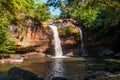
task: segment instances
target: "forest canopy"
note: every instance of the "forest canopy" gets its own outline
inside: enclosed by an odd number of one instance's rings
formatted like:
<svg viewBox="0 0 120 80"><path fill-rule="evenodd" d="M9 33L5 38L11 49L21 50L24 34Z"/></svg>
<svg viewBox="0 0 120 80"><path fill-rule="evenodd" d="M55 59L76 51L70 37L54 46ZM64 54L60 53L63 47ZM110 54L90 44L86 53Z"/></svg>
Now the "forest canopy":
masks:
<svg viewBox="0 0 120 80"><path fill-rule="evenodd" d="M87 28L88 36L95 40L99 41L103 41L104 44L104 42L106 43L110 46L115 47L119 50L118 48L120 43L119 42L120 38L119 34L120 36L120 25L119 27L120 23L120 0L48 0L48 4L49 6L60 7L60 8L62 12L62 15L61 13L60 18L67 19L72 19L77 20L80 24L81 25L85 26L86 30Z"/></svg>
<svg viewBox="0 0 120 80"><path fill-rule="evenodd" d="M120 0L48 0L48 5L58 7L60 7L62 12L61 17L62 18L71 18L76 20L80 22L80 24L81 24L87 27L92 27L89 29L93 29L97 32L99 32L97 36L97 37L101 36L108 31L111 26L115 26L119 24L117 23L120 23Z"/></svg>
<svg viewBox="0 0 120 80"><path fill-rule="evenodd" d="M120 27L119 29L120 21L120 0L48 0L46 5L45 3L44 3L39 0L0 0L0 53L8 52L14 52L13 49L15 44L14 43L14 37L10 32L10 30L11 26L15 26L20 33L21 37L22 38L25 34L25 29L27 26L27 22L30 20L39 24L39 26L42 21L46 21L50 19L51 19L50 10L49 11L49 6L53 6L56 8L58 8L59 7L62 13L61 14L59 17L59 18L66 19L73 19L79 22L79 24L84 26L86 29L88 33L88 36L95 40L101 40L106 41L111 43L114 45L119 44L117 43L113 44L112 42L119 42L120 38ZM54 17L55 19L55 16ZM108 40L105 40L106 39Z"/></svg>

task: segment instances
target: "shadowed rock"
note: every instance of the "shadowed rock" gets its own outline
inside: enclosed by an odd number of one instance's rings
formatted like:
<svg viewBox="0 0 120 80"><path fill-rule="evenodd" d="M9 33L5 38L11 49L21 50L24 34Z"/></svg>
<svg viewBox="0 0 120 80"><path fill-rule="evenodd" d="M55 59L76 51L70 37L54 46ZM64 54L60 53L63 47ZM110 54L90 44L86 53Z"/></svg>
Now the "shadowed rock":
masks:
<svg viewBox="0 0 120 80"><path fill-rule="evenodd" d="M10 80L10 78L6 75L0 74L0 80Z"/></svg>
<svg viewBox="0 0 120 80"><path fill-rule="evenodd" d="M43 79L38 77L38 76L31 72L17 67L13 67L8 71L7 75L13 80L45 80Z"/></svg>
<svg viewBox="0 0 120 80"><path fill-rule="evenodd" d="M51 80L68 80L66 78L62 77L55 77Z"/></svg>

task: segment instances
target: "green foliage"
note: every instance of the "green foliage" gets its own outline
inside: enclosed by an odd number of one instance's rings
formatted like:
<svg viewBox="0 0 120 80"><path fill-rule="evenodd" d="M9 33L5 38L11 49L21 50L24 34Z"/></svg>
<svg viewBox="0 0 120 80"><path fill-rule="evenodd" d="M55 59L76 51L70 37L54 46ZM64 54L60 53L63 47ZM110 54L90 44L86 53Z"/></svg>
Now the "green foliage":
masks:
<svg viewBox="0 0 120 80"><path fill-rule="evenodd" d="M88 28L88 33L90 33L89 37L90 36L93 37L93 38L98 40L99 39L109 36L110 35L105 36L108 32L110 30L111 26L113 27L119 24L117 23L120 23L120 1L118 0L85 0L83 1L85 2L81 2L84 0L57 0L52 1L54 0L49 0L48 3L50 5L54 6L61 7L62 12L61 17L62 18L72 18L78 21L79 21L79 23L83 25ZM119 33L116 31L118 30L114 30L117 36Z"/></svg>
<svg viewBox="0 0 120 80"><path fill-rule="evenodd" d="M67 34L71 34L72 31L72 27L71 26L67 26L66 28L66 32Z"/></svg>
<svg viewBox="0 0 120 80"><path fill-rule="evenodd" d="M35 7L34 17L35 17L41 20L46 20L50 18L49 12L50 14L48 6L42 2L38 2L40 1L36 2Z"/></svg>
<svg viewBox="0 0 120 80"><path fill-rule="evenodd" d="M60 29L62 28L58 29L59 35L62 36L66 36L66 29Z"/></svg>
<svg viewBox="0 0 120 80"><path fill-rule="evenodd" d="M60 35L61 36L65 36L69 35L69 37L72 33L72 27L70 26L68 26L63 29L59 28L61 29L58 29L58 31Z"/></svg>
<svg viewBox="0 0 120 80"><path fill-rule="evenodd" d="M22 34L19 36L24 36L25 34L25 30L27 22L27 20L31 19L33 22L40 23L42 21L44 21L50 19L50 14L49 9L47 5L37 0L0 0L0 53L12 53L16 51L14 51L15 43L14 38L10 32L9 31L9 27L13 25L17 27L15 28L19 30L18 31Z"/></svg>
<svg viewBox="0 0 120 80"><path fill-rule="evenodd" d="M10 38L8 37L11 37L9 32L8 31L7 24L8 26L8 21L5 19L0 19L0 23L1 21L0 26L0 53L14 53L14 49L13 51L14 45L13 47L14 43L14 42L15 41ZM8 36L8 34L9 34L9 35Z"/></svg>
<svg viewBox="0 0 120 80"><path fill-rule="evenodd" d="M79 7L81 8L77 8L71 15L72 18L81 22L81 24L85 25L86 27L90 27L96 18L97 17L98 9L94 10L91 8L87 9L87 10L83 7Z"/></svg>

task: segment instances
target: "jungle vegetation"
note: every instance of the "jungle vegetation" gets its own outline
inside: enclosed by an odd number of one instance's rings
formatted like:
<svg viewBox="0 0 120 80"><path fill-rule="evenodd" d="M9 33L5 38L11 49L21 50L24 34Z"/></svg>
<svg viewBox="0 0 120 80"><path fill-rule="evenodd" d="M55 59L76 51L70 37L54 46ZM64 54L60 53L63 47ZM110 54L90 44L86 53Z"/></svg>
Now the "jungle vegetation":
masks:
<svg viewBox="0 0 120 80"><path fill-rule="evenodd" d="M14 52L14 44L15 46L14 36L10 35L11 26L16 26L16 28L20 31L18 32L22 32L21 35L24 35L24 29L26 26L26 21L30 20L35 21L39 23L43 21L46 21L50 19L51 17L50 12L48 6L54 6L55 8L59 7L60 8L62 12L59 18L66 19L73 19L78 21L80 25L82 25L86 28L89 37L96 41L104 41L102 42L107 43L108 46L113 46L111 47L117 51L120 51L120 41L120 26L119 28L120 22L120 0L48 0L46 4L42 2L39 1L41 0L0 0L0 53L9 53Z"/></svg>
<svg viewBox="0 0 120 80"><path fill-rule="evenodd" d="M61 13L60 18L67 19L73 19L78 21L80 25L83 25L86 29L88 33L88 36L92 39L96 41L103 41L101 42L105 44L103 45L107 45L113 47L111 48L116 50L114 51L120 51L120 41L119 43L120 39L120 21L120 0L48 0L48 4L49 6L60 7L62 12L62 15Z"/></svg>
<svg viewBox="0 0 120 80"><path fill-rule="evenodd" d="M10 32L12 32L11 26L16 26L14 27L18 29L17 30L22 34L20 35L24 35L24 31L26 27L26 24L29 19L33 21L37 21L35 22L40 23L42 21L48 21L46 20L50 19L50 12L48 7L45 3L41 2L38 0L0 0L0 53L12 53L16 51L14 51L15 43L14 39L15 35L14 37Z"/></svg>

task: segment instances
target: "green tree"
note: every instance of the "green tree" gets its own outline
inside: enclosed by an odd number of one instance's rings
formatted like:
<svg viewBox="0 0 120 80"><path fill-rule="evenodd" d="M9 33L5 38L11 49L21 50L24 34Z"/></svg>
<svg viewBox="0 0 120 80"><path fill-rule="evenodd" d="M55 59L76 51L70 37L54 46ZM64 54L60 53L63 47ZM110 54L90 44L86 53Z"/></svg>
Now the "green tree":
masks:
<svg viewBox="0 0 120 80"><path fill-rule="evenodd" d="M46 20L50 19L50 12L48 7L47 4L43 3L44 2L37 1L35 4L35 8L34 17L43 21Z"/></svg>
<svg viewBox="0 0 120 80"><path fill-rule="evenodd" d="M14 53L14 43L15 45L14 41L14 37L13 39L11 34L10 36L10 33L8 31L8 21L5 19L0 19L0 53L3 53L1 54L6 53Z"/></svg>
<svg viewBox="0 0 120 80"><path fill-rule="evenodd" d="M90 34L94 36L92 37L100 37L104 36L105 32L106 34L110 28L110 26L114 26L118 25L118 24L120 21L120 1L118 0L49 0L48 3L48 4L56 7L60 7L62 11L62 13L60 17L63 18L72 18L76 20L81 24L84 25L84 26L89 28L90 32L94 32ZM96 31L96 35L95 33ZM95 31L92 31L93 30Z"/></svg>
<svg viewBox="0 0 120 80"><path fill-rule="evenodd" d="M18 30L21 34L22 35L26 34L25 33L26 26L27 22L25 21L28 21L30 19L33 21L35 21L39 23L42 21L44 21L50 19L50 14L49 9L47 5L37 0L0 0L0 53L7 53L14 52L13 47L14 49L15 44L13 43L15 43L13 39L14 39L12 35L9 30L12 25L14 25L17 30L18 28Z"/></svg>

